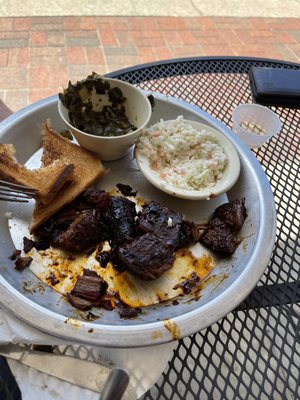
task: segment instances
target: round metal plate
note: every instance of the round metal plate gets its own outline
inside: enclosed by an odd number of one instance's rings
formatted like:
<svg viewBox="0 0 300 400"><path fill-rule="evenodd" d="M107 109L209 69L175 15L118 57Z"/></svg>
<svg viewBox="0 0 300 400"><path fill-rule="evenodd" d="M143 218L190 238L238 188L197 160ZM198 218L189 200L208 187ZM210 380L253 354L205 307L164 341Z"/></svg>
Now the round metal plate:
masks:
<svg viewBox="0 0 300 400"><path fill-rule="evenodd" d="M43 284L28 270L21 272L15 271L13 262L8 259L15 249L15 233L20 219L28 221L30 217L30 210L16 205L0 203L0 240L1 244L0 263L0 301L2 306L27 323L53 335L84 343L115 347L135 347L162 343L178 339L196 332L214 323L233 309L248 295L260 278L270 258L275 238L276 218L273 197L268 181L262 169L250 151L229 129L200 109L176 99L154 93L156 102L150 124L162 119L173 119L180 115L187 119L193 120L209 125L222 132L236 146L241 162L241 174L236 184L225 194L209 201L189 201L175 198L162 193L147 183L138 170L131 154L124 159L106 164L112 171L102 180L103 188L111 186L119 182L128 183L147 200L157 200L184 214L188 220L205 221L217 205L236 198L245 197L248 215L242 231L243 240L233 257L222 260L213 271L203 288L200 298L196 301L188 295L180 298L177 306L172 301L145 308L138 318L131 320L122 320L116 312L103 310L97 320L89 322L62 297L49 287ZM51 119L53 127L58 130L65 129L57 110L57 97L53 96L32 105L11 116L0 124L0 141L16 145L18 162L26 163L41 146L41 125L47 118ZM6 212L12 212L13 218L8 225Z"/></svg>

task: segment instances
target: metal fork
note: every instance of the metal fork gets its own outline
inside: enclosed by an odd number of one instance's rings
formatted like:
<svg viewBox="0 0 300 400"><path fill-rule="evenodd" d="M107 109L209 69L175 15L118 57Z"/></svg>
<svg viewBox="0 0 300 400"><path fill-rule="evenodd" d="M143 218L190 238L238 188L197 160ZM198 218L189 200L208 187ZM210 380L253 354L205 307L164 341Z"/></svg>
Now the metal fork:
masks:
<svg viewBox="0 0 300 400"><path fill-rule="evenodd" d="M1 180L0 181L0 201L15 202L28 202L30 198L34 198L37 194L37 190L26 187L26 186L8 182Z"/></svg>

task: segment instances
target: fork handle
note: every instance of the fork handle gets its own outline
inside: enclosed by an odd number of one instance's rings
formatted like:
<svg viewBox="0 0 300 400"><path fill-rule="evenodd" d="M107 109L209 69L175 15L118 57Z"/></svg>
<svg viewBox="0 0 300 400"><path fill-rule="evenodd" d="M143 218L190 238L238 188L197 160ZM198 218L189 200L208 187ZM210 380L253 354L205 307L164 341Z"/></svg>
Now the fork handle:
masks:
<svg viewBox="0 0 300 400"><path fill-rule="evenodd" d="M14 376L13 375L5 357L1 356L0 357L0 399L22 400L21 392L19 388L18 384Z"/></svg>
<svg viewBox="0 0 300 400"><path fill-rule="evenodd" d="M111 370L108 376L104 386L101 392L100 400L119 400L122 398L125 391L129 383L129 376L124 370L116 368L112 370Z"/></svg>

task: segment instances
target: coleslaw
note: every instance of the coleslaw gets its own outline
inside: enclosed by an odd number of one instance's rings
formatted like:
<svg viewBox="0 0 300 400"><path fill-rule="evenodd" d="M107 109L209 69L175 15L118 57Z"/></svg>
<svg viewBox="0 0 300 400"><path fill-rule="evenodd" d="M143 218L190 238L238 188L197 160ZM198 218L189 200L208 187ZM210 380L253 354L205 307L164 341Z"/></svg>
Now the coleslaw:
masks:
<svg viewBox="0 0 300 400"><path fill-rule="evenodd" d="M220 145L212 134L204 129L200 130L195 129L188 121L184 120L182 116L178 116L175 120L169 121L163 120L144 130L137 143L137 147L143 157L147 159L152 170L162 179L171 185L178 188L189 190L200 190L205 188L212 187L218 183L222 177L227 163L227 157L224 148Z"/></svg>

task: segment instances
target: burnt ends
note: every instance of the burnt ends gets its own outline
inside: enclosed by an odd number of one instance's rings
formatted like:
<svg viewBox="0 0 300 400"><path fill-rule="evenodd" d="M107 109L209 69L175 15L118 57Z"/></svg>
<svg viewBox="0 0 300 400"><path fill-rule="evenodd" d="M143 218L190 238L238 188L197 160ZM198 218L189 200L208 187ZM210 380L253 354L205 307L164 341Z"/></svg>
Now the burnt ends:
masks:
<svg viewBox="0 0 300 400"><path fill-rule="evenodd" d="M217 253L224 256L232 255L241 241L238 237L238 233L241 229L247 216L247 213L245 205L245 199L242 198L223 204L216 208L212 216L209 220L206 227L200 237L200 243L201 243L208 248Z"/></svg>
<svg viewBox="0 0 300 400"><path fill-rule="evenodd" d="M136 211L136 203L125 197L111 194L93 186L82 194L78 198L39 227L36 232L37 242L24 240L24 246L27 250L31 247L43 247L47 244L64 249L73 253L89 253L91 248L99 248L96 252L96 259L101 267L105 268L110 261L118 271L126 270L144 280L152 280L160 277L173 266L176 251L198 241L216 253L227 256L233 253L240 242L237 235L247 216L244 199L232 201L217 208L204 228L184 219L182 214L154 201L144 204L139 212ZM89 275L85 269L83 275L79 276L73 289L67 296L72 305L82 310L88 310L95 305L106 308L112 303L105 298L109 295L106 282L97 274ZM102 245L104 241L109 241L111 251L102 251ZM133 195L132 187L126 187L127 195ZM128 311L121 312L128 317L135 314ZM198 279L194 278L192 287ZM188 283L186 292L190 290Z"/></svg>

